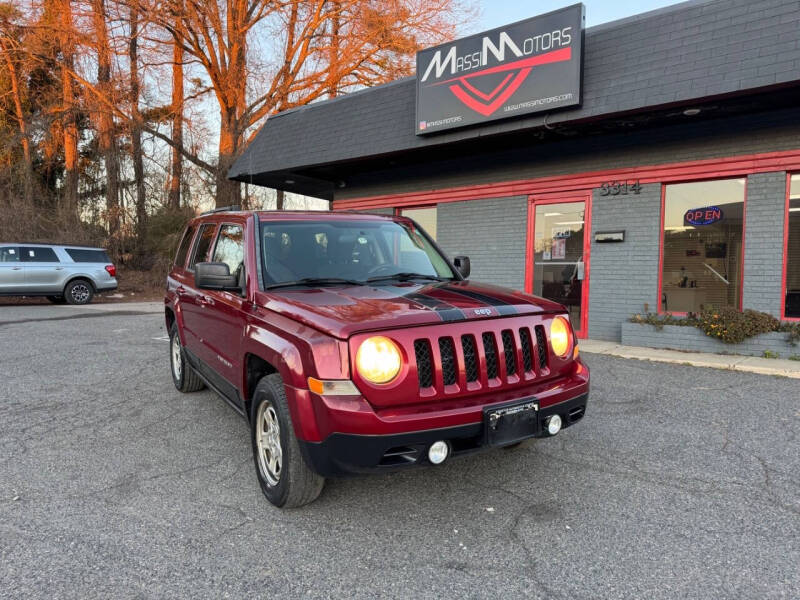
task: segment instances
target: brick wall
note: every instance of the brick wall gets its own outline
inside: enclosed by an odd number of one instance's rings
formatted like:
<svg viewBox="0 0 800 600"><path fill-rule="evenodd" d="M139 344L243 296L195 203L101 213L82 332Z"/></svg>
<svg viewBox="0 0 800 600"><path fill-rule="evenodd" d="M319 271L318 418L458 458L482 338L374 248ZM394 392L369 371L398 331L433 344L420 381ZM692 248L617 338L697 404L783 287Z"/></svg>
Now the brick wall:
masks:
<svg viewBox="0 0 800 600"><path fill-rule="evenodd" d="M639 195L616 196L600 196L596 189L593 196L592 223L592 241L595 232L625 230L625 241L621 243L592 243L590 260L589 303L589 318L588 333L590 338L617 341L621 340L621 324L633 314L644 311L644 303L648 303L650 312L658 310L658 279L661 197L661 186L657 184L643 185Z"/></svg>
<svg viewBox="0 0 800 600"><path fill-rule="evenodd" d="M749 175L747 183L747 201L746 208L743 307L770 313L780 318L782 298L782 265L785 219L786 172L774 172Z"/></svg>
<svg viewBox="0 0 800 600"><path fill-rule="evenodd" d="M520 290L524 289L527 213L527 197L518 197L447 203L438 206L438 223L437 242L450 258L459 255L468 255L471 260L471 279L478 281L500 285Z"/></svg>

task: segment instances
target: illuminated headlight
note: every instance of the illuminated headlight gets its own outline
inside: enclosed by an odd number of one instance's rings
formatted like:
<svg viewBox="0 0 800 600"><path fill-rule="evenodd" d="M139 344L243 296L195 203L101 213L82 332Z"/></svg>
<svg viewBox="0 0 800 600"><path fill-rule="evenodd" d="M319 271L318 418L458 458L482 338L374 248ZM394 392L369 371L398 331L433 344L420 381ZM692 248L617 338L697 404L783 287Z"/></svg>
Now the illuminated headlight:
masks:
<svg viewBox="0 0 800 600"><path fill-rule="evenodd" d="M367 339L361 343L356 355L356 366L359 373L364 379L372 383L379 384L387 383L394 379L400 371L402 358L400 351L395 343L387 337L375 336Z"/></svg>
<svg viewBox="0 0 800 600"><path fill-rule="evenodd" d="M563 317L557 317L551 321L550 330L550 341L553 352L560 357L565 357L570 350L571 342L571 336L569 322Z"/></svg>

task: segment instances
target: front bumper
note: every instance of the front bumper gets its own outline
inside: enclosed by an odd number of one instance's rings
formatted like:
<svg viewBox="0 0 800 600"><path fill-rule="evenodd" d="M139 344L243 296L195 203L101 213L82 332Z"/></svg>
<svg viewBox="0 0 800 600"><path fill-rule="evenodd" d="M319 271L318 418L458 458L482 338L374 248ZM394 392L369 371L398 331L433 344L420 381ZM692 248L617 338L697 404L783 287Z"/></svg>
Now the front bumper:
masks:
<svg viewBox="0 0 800 600"><path fill-rule="evenodd" d="M433 442L441 440L450 442L453 457L486 448L483 422L414 432L380 435L367 435L344 433L333 433L321 442L298 441L302 453L309 467L321 475L331 477L388 470L416 465L430 464L427 460L427 450ZM557 414L561 417L564 428L571 426L584 416L588 399L588 392L574 398L540 408L538 415L541 424L547 417ZM550 437L543 427L538 427L539 433L530 437Z"/></svg>

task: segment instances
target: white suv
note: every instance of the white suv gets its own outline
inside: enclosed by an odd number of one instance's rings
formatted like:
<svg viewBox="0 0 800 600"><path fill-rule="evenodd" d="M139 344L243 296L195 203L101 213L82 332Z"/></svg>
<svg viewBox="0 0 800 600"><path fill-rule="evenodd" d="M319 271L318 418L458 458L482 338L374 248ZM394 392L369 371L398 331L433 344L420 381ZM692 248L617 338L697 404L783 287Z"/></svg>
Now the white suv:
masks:
<svg viewBox="0 0 800 600"><path fill-rule="evenodd" d="M101 248L75 246L32 244L0 243L0 296L45 296L53 303L88 304L97 292L117 289L116 270L105 250Z"/></svg>

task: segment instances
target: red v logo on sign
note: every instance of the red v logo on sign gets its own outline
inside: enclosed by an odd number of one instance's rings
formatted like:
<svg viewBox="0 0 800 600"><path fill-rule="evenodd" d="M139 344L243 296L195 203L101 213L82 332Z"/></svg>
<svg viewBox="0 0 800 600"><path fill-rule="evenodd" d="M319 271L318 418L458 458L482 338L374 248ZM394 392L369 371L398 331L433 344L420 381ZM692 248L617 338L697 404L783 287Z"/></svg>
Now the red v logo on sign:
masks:
<svg viewBox="0 0 800 600"><path fill-rule="evenodd" d="M449 84L450 91L466 106L485 116L490 116L508 100L527 78L535 66L571 60L572 55L571 48L567 47L540 55L501 65L434 84L438 85ZM489 93L484 93L471 84L469 80L501 72L508 72L507 76Z"/></svg>

